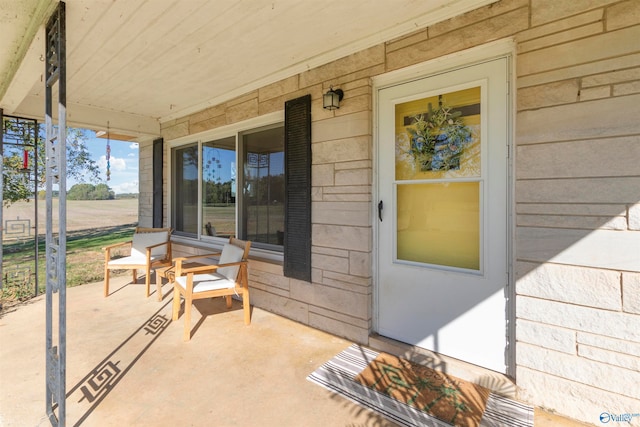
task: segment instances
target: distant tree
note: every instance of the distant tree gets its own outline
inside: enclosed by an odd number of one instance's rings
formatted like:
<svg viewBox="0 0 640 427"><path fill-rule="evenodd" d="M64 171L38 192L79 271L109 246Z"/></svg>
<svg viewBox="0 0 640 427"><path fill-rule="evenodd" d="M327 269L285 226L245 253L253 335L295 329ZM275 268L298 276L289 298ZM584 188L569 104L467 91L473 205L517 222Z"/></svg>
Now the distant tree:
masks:
<svg viewBox="0 0 640 427"><path fill-rule="evenodd" d="M99 184L95 186L91 184L83 183L79 184L72 186L67 195L68 200L110 200L115 199L115 193L105 184Z"/></svg>
<svg viewBox="0 0 640 427"><path fill-rule="evenodd" d="M70 200L92 200L91 194L95 191L95 186L91 184L82 183L80 184L76 184L71 187L67 194L67 198Z"/></svg>
<svg viewBox="0 0 640 427"><path fill-rule="evenodd" d="M5 145L3 168L3 200L6 207L20 200L29 200L39 190L45 187L45 160L44 125L40 123L38 131L38 143L35 144L31 135L25 133L24 139L25 148L27 152L30 172L29 176L22 172L23 164L23 150L14 148L11 152ZM66 144L67 170L66 176L79 180L87 180L99 183L99 169L97 164L91 157L87 147L87 130L68 127ZM33 180L34 144L36 147L38 156L37 173L37 181ZM17 128L16 123L9 118L4 118L5 129L9 132Z"/></svg>
<svg viewBox="0 0 640 427"><path fill-rule="evenodd" d="M94 200L110 200L115 199L115 193L105 184L98 184L95 188L93 193L92 195Z"/></svg>

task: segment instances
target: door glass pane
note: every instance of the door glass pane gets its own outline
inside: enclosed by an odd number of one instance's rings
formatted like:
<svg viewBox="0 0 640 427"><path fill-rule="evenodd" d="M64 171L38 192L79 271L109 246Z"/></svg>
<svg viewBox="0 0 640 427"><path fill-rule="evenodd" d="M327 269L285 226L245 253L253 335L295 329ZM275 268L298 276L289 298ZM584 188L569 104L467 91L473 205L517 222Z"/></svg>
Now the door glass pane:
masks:
<svg viewBox="0 0 640 427"><path fill-rule="evenodd" d="M480 182L451 182L443 183L397 184L397 259L407 261L468 269L479 270L480 260Z"/></svg>
<svg viewBox="0 0 640 427"><path fill-rule="evenodd" d="M244 188L243 208L244 212L243 223L243 238L253 242L283 246L284 229L284 127L271 128L242 135L244 159L244 174L243 178Z"/></svg>
<svg viewBox="0 0 640 427"><path fill-rule="evenodd" d="M236 164L235 138L233 136L219 140L203 143L202 148L202 157L203 161L202 174L202 236L226 237L235 236L236 230Z"/></svg>
<svg viewBox="0 0 640 427"><path fill-rule="evenodd" d="M172 156L174 163L174 174L173 191L174 197L173 210L173 227L177 234L190 234L197 235L198 179L198 149L196 144L188 146L174 149L174 155Z"/></svg>
<svg viewBox="0 0 640 427"><path fill-rule="evenodd" d="M467 89L438 95L398 104L395 109L396 161L395 174L397 180L437 179L463 177L479 177L481 173L480 166L480 86Z"/></svg>

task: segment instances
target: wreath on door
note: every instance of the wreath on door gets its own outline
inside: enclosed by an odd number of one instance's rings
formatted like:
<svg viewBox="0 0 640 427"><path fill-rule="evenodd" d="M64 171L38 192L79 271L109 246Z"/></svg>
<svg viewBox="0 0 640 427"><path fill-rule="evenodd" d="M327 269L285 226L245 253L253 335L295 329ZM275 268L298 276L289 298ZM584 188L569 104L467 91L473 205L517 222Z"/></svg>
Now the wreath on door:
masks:
<svg viewBox="0 0 640 427"><path fill-rule="evenodd" d="M428 104L428 112L414 116L412 126L406 128L410 136L410 148L409 153L414 159L420 171L437 171L456 170L460 168L460 159L465 149L473 140L472 131L462 120L460 111L455 111L441 103L437 109L433 109L431 103Z"/></svg>

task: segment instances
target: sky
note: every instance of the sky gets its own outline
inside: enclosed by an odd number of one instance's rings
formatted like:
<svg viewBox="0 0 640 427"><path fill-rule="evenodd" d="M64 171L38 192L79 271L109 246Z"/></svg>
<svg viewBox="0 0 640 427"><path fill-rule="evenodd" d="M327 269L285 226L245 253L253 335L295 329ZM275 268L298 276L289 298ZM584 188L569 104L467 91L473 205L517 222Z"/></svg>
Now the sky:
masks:
<svg viewBox="0 0 640 427"><path fill-rule="evenodd" d="M86 131L87 138L86 144L92 158L100 168L100 182L78 181L70 177L67 180L67 188L70 189L75 183L91 183L95 185L101 183L107 184L116 194L131 193L139 193L138 178L138 169L139 151L137 143L114 140L109 141L111 149L110 160L110 179L108 182L106 172L107 168L106 153L107 139L95 137L95 132L91 131Z"/></svg>

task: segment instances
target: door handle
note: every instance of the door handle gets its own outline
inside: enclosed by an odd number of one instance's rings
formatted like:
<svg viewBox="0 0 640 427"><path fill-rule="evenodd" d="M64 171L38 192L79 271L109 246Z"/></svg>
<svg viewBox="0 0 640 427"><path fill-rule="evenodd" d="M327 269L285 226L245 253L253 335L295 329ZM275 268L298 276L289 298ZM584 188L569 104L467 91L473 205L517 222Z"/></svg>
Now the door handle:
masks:
<svg viewBox="0 0 640 427"><path fill-rule="evenodd" d="M378 214L380 222L382 222L382 218L383 202L381 199L378 204Z"/></svg>

